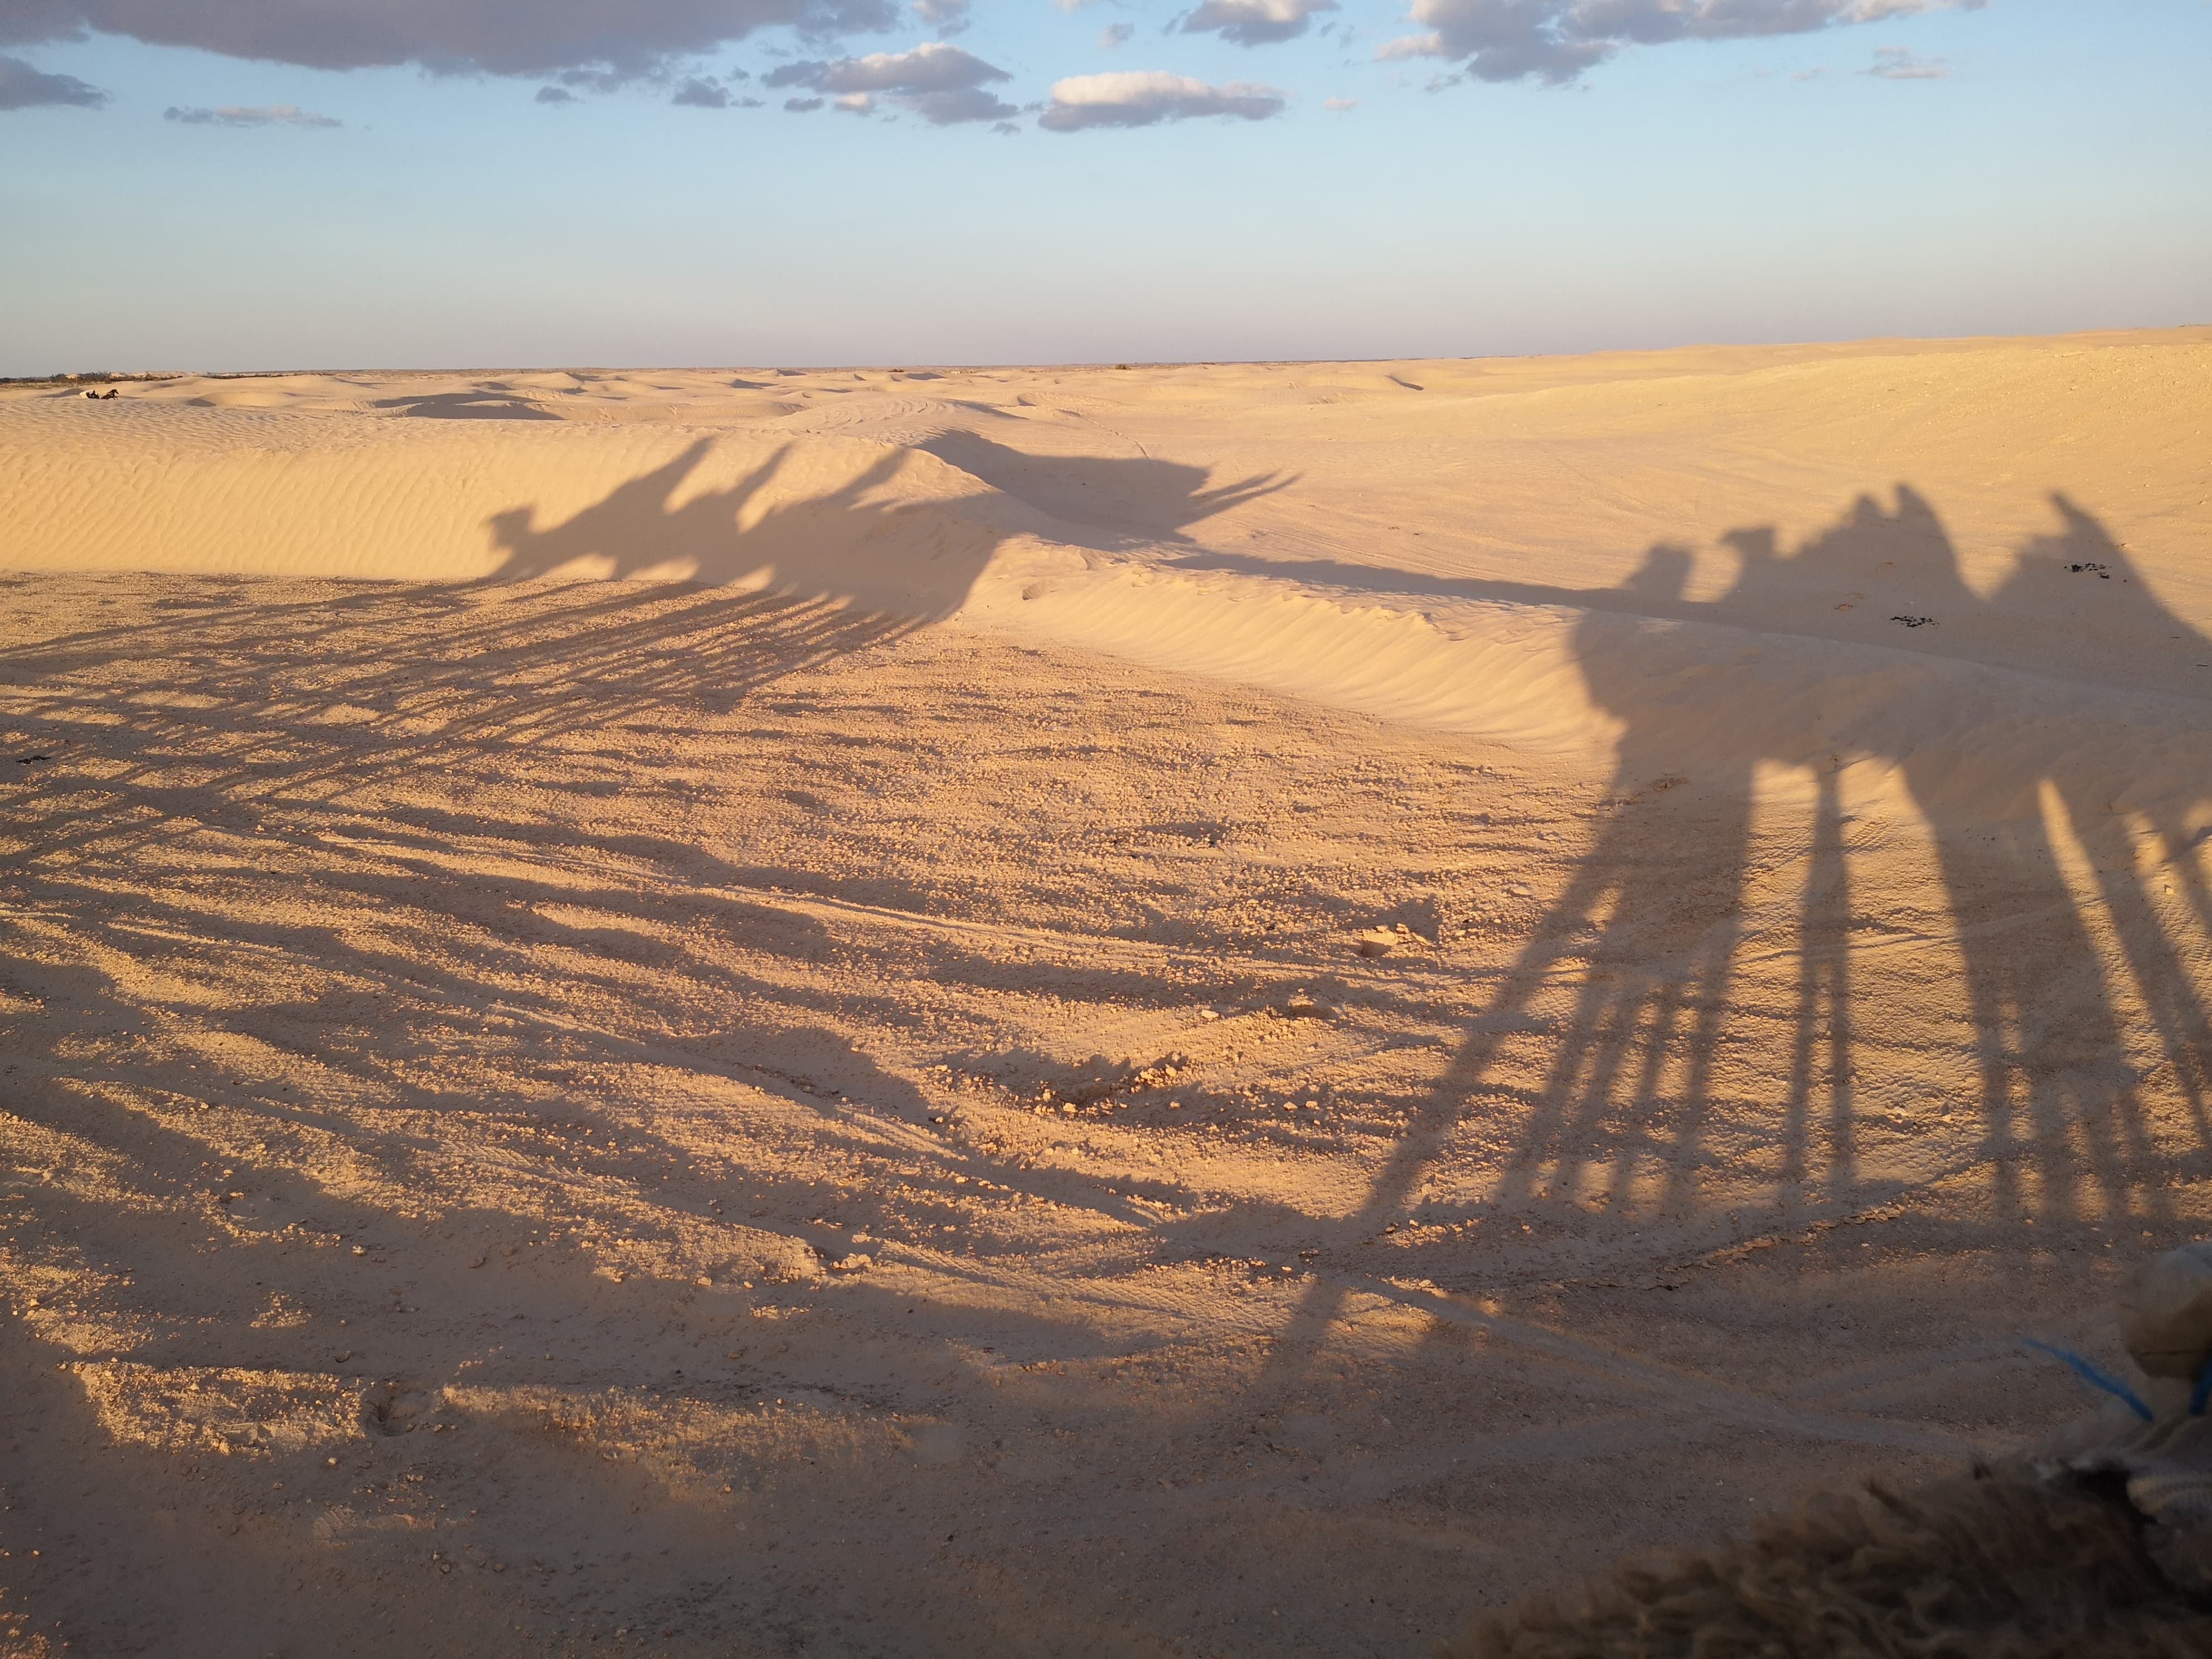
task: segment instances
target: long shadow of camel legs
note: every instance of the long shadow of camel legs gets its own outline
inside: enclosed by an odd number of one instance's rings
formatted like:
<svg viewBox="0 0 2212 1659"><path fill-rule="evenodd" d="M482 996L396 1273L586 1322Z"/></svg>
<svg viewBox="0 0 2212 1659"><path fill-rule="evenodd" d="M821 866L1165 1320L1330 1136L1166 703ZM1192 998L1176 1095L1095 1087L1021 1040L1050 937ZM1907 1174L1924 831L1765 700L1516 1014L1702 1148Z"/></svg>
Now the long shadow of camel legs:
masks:
<svg viewBox="0 0 2212 1659"><path fill-rule="evenodd" d="M1849 963L1850 885L1838 772L1832 767L1820 770L1802 921L1799 974L1786 1109L1784 1182L1786 1188L1802 1189L1813 1176L1809 1151L1814 1097L1824 1091L1827 1098L1826 1183L1831 1199L1842 1199L1856 1182L1856 1164L1850 1056L1852 1037Z"/></svg>
<svg viewBox="0 0 2212 1659"><path fill-rule="evenodd" d="M1646 927L1667 927L1656 908L1680 909L1685 884L1673 863L1653 857L1655 848L1688 843L1707 850L1698 885L1729 906L1741 884L1748 798L1726 790L1719 826L1711 826L1704 810L1681 815L1699 827L1693 836L1669 809L1662 824L1616 819L1589 852L1473 1024L1474 1030L1430 1091L1356 1210L1334 1229L1340 1240L1355 1244L1407 1214L1408 1201L1478 1097L1491 1092L1508 1109L1530 1103L1491 1079L1507 1043L1522 1034L1529 1011L1562 965L1587 957L1589 927L1612 901L1601 951L1630 951ZM1654 1112L1666 1060L1684 1051L1674 1037L1686 1010L1691 1016L1680 1110L1665 1136L1670 1201L1693 1184L1704 1107L1726 1017L1736 927L1723 915L1704 921L1680 972L1661 978L1655 994L1619 992L1611 980L1586 979L1546 1085L1522 1127L1500 1202L1528 1194L1544 1155L1560 1147L1574 1126L1589 1127L1608 1108L1605 1097L1640 1043L1644 1048L1635 1091L1637 1119L1621 1132L1631 1146L1640 1143ZM1285 1326L1275 1381L1279 1386L1317 1348L1349 1291L1327 1278L1317 1280ZM1690 914L1703 920L1708 906L1693 892Z"/></svg>

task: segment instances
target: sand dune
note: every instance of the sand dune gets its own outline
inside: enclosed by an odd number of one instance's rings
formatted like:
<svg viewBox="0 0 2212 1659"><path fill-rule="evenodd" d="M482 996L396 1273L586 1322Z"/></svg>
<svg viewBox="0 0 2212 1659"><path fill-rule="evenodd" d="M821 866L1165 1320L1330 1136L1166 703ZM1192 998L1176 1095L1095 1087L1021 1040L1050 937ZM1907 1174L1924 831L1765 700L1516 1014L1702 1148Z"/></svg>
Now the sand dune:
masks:
<svg viewBox="0 0 2212 1659"><path fill-rule="evenodd" d="M2113 1268L2205 1228L2212 1149L2212 329L2161 333L1480 362L1065 368L293 375L0 389L0 790L5 790L0 1269L16 1330L0 1607L27 1651L566 1653L1414 1653L1468 1611L1634 1547L1703 1537L1820 1481L2019 1443L2076 1404L2021 1333L2101 1352Z"/></svg>

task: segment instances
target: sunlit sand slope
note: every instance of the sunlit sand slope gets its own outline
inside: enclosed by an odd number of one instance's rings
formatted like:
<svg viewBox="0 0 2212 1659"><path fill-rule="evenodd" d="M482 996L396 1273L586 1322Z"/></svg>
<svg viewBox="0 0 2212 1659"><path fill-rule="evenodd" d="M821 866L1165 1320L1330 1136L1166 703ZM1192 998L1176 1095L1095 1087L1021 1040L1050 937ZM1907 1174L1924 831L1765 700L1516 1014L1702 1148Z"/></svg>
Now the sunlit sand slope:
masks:
<svg viewBox="0 0 2212 1659"><path fill-rule="evenodd" d="M1486 362L1073 370L281 377L133 383L97 404L46 386L0 394L0 1282L8 1311L0 1632L24 1652L261 1653L1418 1654L1468 1612L1634 1548L1704 1540L1823 1480L1924 1472L2036 1436L2079 1401L2022 1334L2108 1356L2114 1269L2212 1225L2212 492L2205 331L2155 335Z"/></svg>
<svg viewBox="0 0 2212 1659"><path fill-rule="evenodd" d="M441 425L310 413L212 412L153 404L85 411L64 401L56 406L0 405L0 434L11 480L5 535L9 563L30 570L131 569L459 582L620 576L684 580L842 598L924 617L956 610L1006 528L963 518L974 481L927 454L894 445L834 436L779 441L771 436L635 426L611 430L509 422Z"/></svg>
<svg viewBox="0 0 2212 1659"><path fill-rule="evenodd" d="M2033 341L1692 351L1560 360L1046 371L278 377L133 383L114 404L46 386L0 394L0 453L12 484L0 509L0 557L16 569L133 569L460 581L604 575L678 578L845 599L913 617L970 617L1427 724L1559 745L1608 710L1591 706L1574 630L1581 615L1692 620L1877 649L1850 672L1886 673L1893 649L2200 696L2212 602L2203 454L2212 413L2212 330Z"/></svg>

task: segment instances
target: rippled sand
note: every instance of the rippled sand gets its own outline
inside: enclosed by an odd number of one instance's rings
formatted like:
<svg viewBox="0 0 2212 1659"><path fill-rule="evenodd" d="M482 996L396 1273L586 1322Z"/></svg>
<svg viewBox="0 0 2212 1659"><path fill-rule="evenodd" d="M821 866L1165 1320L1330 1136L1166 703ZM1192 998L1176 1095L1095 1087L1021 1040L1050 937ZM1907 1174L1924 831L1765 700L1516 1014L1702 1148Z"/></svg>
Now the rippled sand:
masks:
<svg viewBox="0 0 2212 1659"><path fill-rule="evenodd" d="M2115 1268L2204 1230L2212 1202L2212 329L2128 335L1425 363L995 370L297 375L0 389L0 1240L9 1338L0 1632L21 1652L560 1654L1419 1654L1470 1612L1637 1548L1705 1540L1823 1481L1925 1473L2038 1434L2081 1402L2023 1334L2106 1355Z"/></svg>

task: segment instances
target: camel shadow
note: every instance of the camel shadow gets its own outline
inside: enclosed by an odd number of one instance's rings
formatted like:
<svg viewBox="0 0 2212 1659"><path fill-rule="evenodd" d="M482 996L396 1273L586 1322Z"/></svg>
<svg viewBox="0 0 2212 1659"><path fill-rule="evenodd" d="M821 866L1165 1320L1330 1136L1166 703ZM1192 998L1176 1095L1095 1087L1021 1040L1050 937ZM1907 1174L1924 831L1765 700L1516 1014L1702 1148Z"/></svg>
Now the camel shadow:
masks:
<svg viewBox="0 0 2212 1659"><path fill-rule="evenodd" d="M1146 457L1039 456L1006 446L972 432L951 430L917 446L998 491L1081 532L1084 544L1109 549L1148 542L1177 541L1192 524L1290 487L1297 477L1261 473L1211 488L1206 468Z"/></svg>
<svg viewBox="0 0 2212 1659"><path fill-rule="evenodd" d="M2162 696L2126 718L2172 718L2165 774L2185 785L2123 811L2095 717L2081 713L2080 662L2042 678L1969 660L1931 663L1944 632L2000 639L2009 623L2071 611L2118 657L2154 637L2180 662L2212 659L2212 641L2166 609L2098 520L2063 496L2051 498L2061 530L2021 546L2008 577L1985 595L1964 580L1953 540L1929 502L1901 486L1892 507L1863 495L1829 528L1785 556L1771 529L1730 532L1737 580L1717 599L1689 599L1690 554L1662 544L1618 586L1595 592L1460 580L1449 591L1469 598L1573 608L1572 650L1591 701L1619 723L1613 769L1594 836L1352 1211L1331 1225L1341 1249L1416 1219L1422 1190L1473 1115L1510 1127L1492 1215L1606 1204L1634 1189L1644 1216L1694 1216L1707 1173L1752 1156L1773 1165L1773 1214L1747 1218L1753 1230L1896 1200L1910 1189L1863 1169L1860 1068L1878 1060L1854 987L1863 953L1896 933L1867 914L1839 775L1862 761L1896 776L1929 833L1974 1082L1968 1144L1932 1178L1981 1170L1996 1229L2163 1219L2172 1156L2212 1147L2212 1012L2188 937L2212 921L2188 823L2212 790L2188 787L2188 753L2212 758L2212 724L2195 705ZM1790 769L1811 785L1802 839L1772 859L1802 871L1794 898L1774 902L1761 939L1796 958L1784 1007L1739 983L1753 883L1754 774ZM1771 673L1790 707L1777 719L1717 720L1743 697L1711 690L1796 607L1842 591L1844 608L1869 600L1887 628L1873 659L1810 645ZM1286 1365L1318 1352L1347 1291L1318 1282L1286 1332ZM1446 1286L1496 1285L1498 1264L1442 1248L1419 1265ZM2158 1048L2148 1071L2130 1060L2129 1002L2143 1010ZM1436 579L1367 570L1362 581L1433 592ZM1521 1078L1532 1032L1548 1046L1533 1087ZM2185 1108L2178 1130L2151 1098L2151 1084ZM1771 1087L1776 1025L1785 1027L1779 1089Z"/></svg>
<svg viewBox="0 0 2212 1659"><path fill-rule="evenodd" d="M1211 487L1206 468L1143 458L1034 458L967 433L950 433L916 447L959 468L985 489L949 495L938 478L909 487L914 451L890 449L853 471L784 445L750 465L717 454L719 439L702 435L665 463L618 485L600 500L558 521L543 525L535 505L503 509L486 520L499 563L483 580L497 584L564 577L670 579L769 592L782 599L836 603L898 618L889 632L940 621L962 608L999 546L1028 526L1005 511L1002 497L1053 516L1072 540L1103 548L1178 539L1186 526L1287 486L1291 480L1268 474Z"/></svg>

